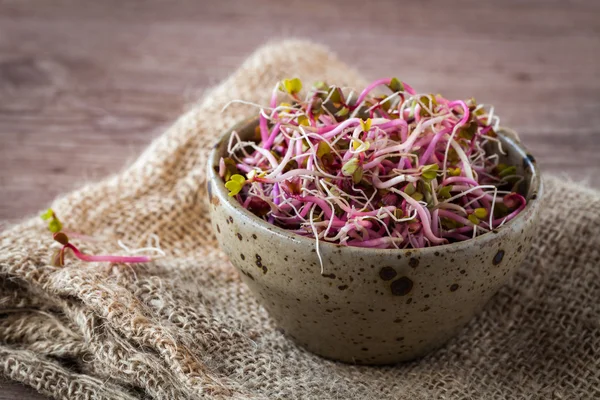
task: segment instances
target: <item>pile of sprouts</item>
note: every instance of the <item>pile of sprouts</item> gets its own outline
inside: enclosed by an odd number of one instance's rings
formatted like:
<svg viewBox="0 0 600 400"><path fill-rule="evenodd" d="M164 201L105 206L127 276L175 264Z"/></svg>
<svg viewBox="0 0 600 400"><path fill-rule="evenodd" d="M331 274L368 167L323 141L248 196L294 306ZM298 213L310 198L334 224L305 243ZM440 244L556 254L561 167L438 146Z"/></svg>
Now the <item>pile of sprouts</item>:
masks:
<svg viewBox="0 0 600 400"><path fill-rule="evenodd" d="M449 100L439 95L417 93L407 84L394 78L376 80L359 93L317 82L304 97L299 96L303 86L299 79L286 79L276 85L268 107L261 107L254 138L244 140L234 131L228 143L227 156L220 159L218 171L231 195L252 213L270 223L301 235L314 237L318 242L322 241L351 246L375 248L420 248L467 240L495 229L515 217L526 205L525 197L515 191L524 177L518 175L515 167L500 163L498 153L504 152L496 134L499 121L492 108L470 101Z"/></svg>

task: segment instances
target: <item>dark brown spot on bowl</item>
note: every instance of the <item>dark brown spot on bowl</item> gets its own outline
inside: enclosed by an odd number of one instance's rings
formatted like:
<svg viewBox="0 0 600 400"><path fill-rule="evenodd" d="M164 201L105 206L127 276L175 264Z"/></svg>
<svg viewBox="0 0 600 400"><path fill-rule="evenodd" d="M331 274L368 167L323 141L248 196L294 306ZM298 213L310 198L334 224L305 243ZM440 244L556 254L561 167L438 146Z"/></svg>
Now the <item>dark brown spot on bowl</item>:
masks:
<svg viewBox="0 0 600 400"><path fill-rule="evenodd" d="M493 265L498 265L502 262L505 252L504 250L500 249L496 254L493 259L493 261L492 259Z"/></svg>
<svg viewBox="0 0 600 400"><path fill-rule="evenodd" d="M255 239L257 239L257 235L256 234L252 234L252 238Z"/></svg>
<svg viewBox="0 0 600 400"><path fill-rule="evenodd" d="M220 228L218 224L216 224L217 232L220 233L221 233L221 232Z"/></svg>
<svg viewBox="0 0 600 400"><path fill-rule="evenodd" d="M337 289L342 290L346 290L348 287L348 285L342 285L337 287L339 288Z"/></svg>
<svg viewBox="0 0 600 400"><path fill-rule="evenodd" d="M230 216L229 215L228 221L229 223L233 223L233 218Z"/></svg>
<svg viewBox="0 0 600 400"><path fill-rule="evenodd" d="M396 278L397 272L391 267L387 266L380 269L379 275L382 280L387 281L392 280L395 276Z"/></svg>
<svg viewBox="0 0 600 400"><path fill-rule="evenodd" d="M322 274L323 277L331 279L335 279L336 277L336 275L332 273L330 274Z"/></svg>
<svg viewBox="0 0 600 400"><path fill-rule="evenodd" d="M242 260L245 260L245 256L242 252L240 255L240 256Z"/></svg>
<svg viewBox="0 0 600 400"><path fill-rule="evenodd" d="M329 299L329 296L325 294L324 295L324 299L327 299L325 300Z"/></svg>
<svg viewBox="0 0 600 400"><path fill-rule="evenodd" d="M406 304L411 304L413 299L411 298L413 297L409 298L408 298L406 302Z"/></svg>
<svg viewBox="0 0 600 400"><path fill-rule="evenodd" d="M391 291L393 295L398 296L404 296L410 293L413 287L413 282L409 277L404 276L392 282L391 287Z"/></svg>
<svg viewBox="0 0 600 400"><path fill-rule="evenodd" d="M452 284L450 287L450 291L452 292L456 291L459 287L459 285L455 283L456 284Z"/></svg>
<svg viewBox="0 0 600 400"><path fill-rule="evenodd" d="M409 261L409 266L413 268L417 268L419 264L420 260L418 258L412 257Z"/></svg>
<svg viewBox="0 0 600 400"><path fill-rule="evenodd" d="M242 235L240 233L236 233L238 234L236 235L240 241L243 239Z"/></svg>
<svg viewBox="0 0 600 400"><path fill-rule="evenodd" d="M248 272L246 272L242 270L241 272L245 275L252 280L254 280L254 278L252 274Z"/></svg>
<svg viewBox="0 0 600 400"><path fill-rule="evenodd" d="M256 254L255 257L256 257L256 261L255 263L257 267L263 269L263 273L266 273L266 268L262 263L262 259L260 255Z"/></svg>

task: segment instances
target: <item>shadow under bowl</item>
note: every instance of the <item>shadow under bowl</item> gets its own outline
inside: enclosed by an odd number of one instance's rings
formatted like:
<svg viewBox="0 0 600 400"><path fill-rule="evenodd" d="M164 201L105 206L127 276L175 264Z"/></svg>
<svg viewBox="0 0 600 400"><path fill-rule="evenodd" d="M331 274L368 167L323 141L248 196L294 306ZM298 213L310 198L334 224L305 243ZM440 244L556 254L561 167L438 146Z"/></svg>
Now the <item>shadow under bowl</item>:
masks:
<svg viewBox="0 0 600 400"><path fill-rule="evenodd" d="M232 132L236 131L242 139L251 140L258 120L253 118L243 122L224 134L210 154L208 165L208 185L209 207L213 229L222 249L240 272L241 277L285 334L310 351L330 359L359 364L388 364L417 358L443 345L474 317L520 265L529 250L534 236L542 189L539 172L534 159L507 129L498 133L506 154L499 154L501 162L514 166L526 178L519 189L529 202L519 215L501 227L471 240L427 248L402 250L358 248L320 242L319 247L324 267L322 275L314 239L297 235L264 221L242 207L228 192L217 172L220 157L226 155L227 143Z"/></svg>

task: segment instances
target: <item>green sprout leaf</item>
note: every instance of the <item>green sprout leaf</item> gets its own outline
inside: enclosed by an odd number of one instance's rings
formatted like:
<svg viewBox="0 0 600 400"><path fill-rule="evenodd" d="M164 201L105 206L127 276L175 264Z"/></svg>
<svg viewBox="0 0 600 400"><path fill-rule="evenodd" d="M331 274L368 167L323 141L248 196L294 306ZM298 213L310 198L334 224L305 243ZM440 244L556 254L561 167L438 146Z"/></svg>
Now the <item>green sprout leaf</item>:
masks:
<svg viewBox="0 0 600 400"><path fill-rule="evenodd" d="M473 213L477 218L482 219L486 218L488 215L488 213L487 209L483 208L476 208Z"/></svg>
<svg viewBox="0 0 600 400"><path fill-rule="evenodd" d="M509 208L505 205L502 203L496 203L493 212L495 218L500 218L506 216L509 212Z"/></svg>
<svg viewBox="0 0 600 400"><path fill-rule="evenodd" d="M438 105L434 95L433 94L425 96L421 96L419 100L422 104L421 110L420 111L420 115L423 116L428 116L435 111L435 107Z"/></svg>
<svg viewBox="0 0 600 400"><path fill-rule="evenodd" d="M503 168L499 174L499 177L503 178L507 176L516 174L516 167L514 166Z"/></svg>
<svg viewBox="0 0 600 400"><path fill-rule="evenodd" d="M342 94L340 89L335 87L331 87L329 91L327 97L329 97L329 102L331 102L334 106L339 107L342 101Z"/></svg>
<svg viewBox="0 0 600 400"><path fill-rule="evenodd" d="M475 225L478 225L480 222L479 218L474 214L471 214L467 217L470 222L471 222Z"/></svg>
<svg viewBox="0 0 600 400"><path fill-rule="evenodd" d="M311 112L316 119L320 114L322 111L323 100L320 98L315 98L312 103L311 106Z"/></svg>
<svg viewBox="0 0 600 400"><path fill-rule="evenodd" d="M404 91L404 86L402 82L396 78L394 78L396 77L392 78L388 86L391 91L394 92Z"/></svg>
<svg viewBox="0 0 600 400"><path fill-rule="evenodd" d="M226 188L230 191L228 196L232 197L238 194L241 190L246 180L242 175L236 174L230 177L232 178L225 184Z"/></svg>
<svg viewBox="0 0 600 400"><path fill-rule="evenodd" d="M414 184L412 183L410 183L405 187L404 192L410 196L416 192L416 188Z"/></svg>
<svg viewBox="0 0 600 400"><path fill-rule="evenodd" d="M343 117L349 114L349 108L345 106L343 106L340 110L335 113L335 116L339 117Z"/></svg>
<svg viewBox="0 0 600 400"><path fill-rule="evenodd" d="M354 158L352 158L343 165L341 170L343 175L346 176L352 176L356 172L359 167L359 163L358 159Z"/></svg>
<svg viewBox="0 0 600 400"><path fill-rule="evenodd" d="M472 121L466 126L461 127L458 132L459 137L469 140L473 139L476 133L478 128L478 124L476 122Z"/></svg>
<svg viewBox="0 0 600 400"><path fill-rule="evenodd" d="M417 201L419 201L423 200L424 196L423 193L419 192L415 192L409 196L411 196L411 197Z"/></svg>
<svg viewBox="0 0 600 400"><path fill-rule="evenodd" d="M286 92L287 92L293 95L296 94L300 92L302 88L302 84L301 80L297 78L292 78L294 79L285 79L283 82L283 86Z"/></svg>
<svg viewBox="0 0 600 400"><path fill-rule="evenodd" d="M487 113L486 112L483 108L478 108L480 109L474 110L474 115L478 117L483 116Z"/></svg>
<svg viewBox="0 0 600 400"><path fill-rule="evenodd" d="M316 90L320 91L324 91L329 89L329 87L325 82L321 81L318 81L313 84L313 88Z"/></svg>
<svg viewBox="0 0 600 400"><path fill-rule="evenodd" d="M362 179L363 175L363 170L362 166L358 166L352 175L352 180L354 184L358 184Z"/></svg>
<svg viewBox="0 0 600 400"><path fill-rule="evenodd" d="M439 188L437 192L439 197L443 199L447 199L451 197L451 194L452 186L444 186L440 188Z"/></svg>
<svg viewBox="0 0 600 400"><path fill-rule="evenodd" d="M40 217L44 220L49 220L48 225L49 230L53 233L56 233L62 230L62 224L52 209L47 209Z"/></svg>
<svg viewBox="0 0 600 400"><path fill-rule="evenodd" d="M223 159L225 165L225 169L224 180L226 181L230 180L231 176L238 173L238 171L237 166L234 160L228 157Z"/></svg>
<svg viewBox="0 0 600 400"><path fill-rule="evenodd" d="M457 168L448 168L448 175L453 176L460 176L461 172L462 172L460 167L455 167Z"/></svg>
<svg viewBox="0 0 600 400"><path fill-rule="evenodd" d="M317 151L316 153L318 158L320 159L326 155L331 153L331 149L329 145L326 141L320 141L317 146Z"/></svg>
<svg viewBox="0 0 600 400"><path fill-rule="evenodd" d="M439 168L438 164L429 164L431 165L427 165L423 166L421 176L424 181L429 182L433 180L437 177L437 172Z"/></svg>
<svg viewBox="0 0 600 400"><path fill-rule="evenodd" d="M369 117L366 121L362 120L360 122L361 127L363 131L363 132L368 133L371 128L372 122L370 118Z"/></svg>
<svg viewBox="0 0 600 400"><path fill-rule="evenodd" d="M297 118L297 120L299 125L307 126L309 125L309 121L307 117L308 116L302 115Z"/></svg>
<svg viewBox="0 0 600 400"><path fill-rule="evenodd" d="M432 206L433 204L433 200L431 183L427 181L423 180L419 181L417 185L418 191L422 193L424 197L424 201L429 205L427 206Z"/></svg>
<svg viewBox="0 0 600 400"><path fill-rule="evenodd" d="M48 225L49 229L52 233L56 233L62 230L62 226L61 222L57 219L52 219L49 223Z"/></svg>
<svg viewBox="0 0 600 400"><path fill-rule="evenodd" d="M367 151L370 147L370 142L362 142L358 140L354 139L352 141L352 148L357 152L362 152Z"/></svg>
<svg viewBox="0 0 600 400"><path fill-rule="evenodd" d="M45 212L41 214L41 218L44 220L48 220L54 216L54 213L52 209L50 208L45 211Z"/></svg>

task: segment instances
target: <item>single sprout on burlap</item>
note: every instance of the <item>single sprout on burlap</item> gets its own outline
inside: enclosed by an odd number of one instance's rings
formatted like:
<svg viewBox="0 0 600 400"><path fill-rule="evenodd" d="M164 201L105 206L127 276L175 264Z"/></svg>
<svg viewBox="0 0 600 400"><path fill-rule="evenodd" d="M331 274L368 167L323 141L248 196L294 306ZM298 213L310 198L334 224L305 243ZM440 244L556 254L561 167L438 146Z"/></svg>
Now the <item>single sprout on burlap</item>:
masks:
<svg viewBox="0 0 600 400"><path fill-rule="evenodd" d="M67 250L71 250L76 257L81 260L87 262L99 262L122 263L130 264L131 263L144 263L152 261L151 256L129 256L107 255L89 255L82 252L73 244L70 241L66 233L62 231L63 226L53 210L49 209L41 215L41 219L49 221L48 228L53 234L53 239L62 245L62 247L54 251L51 257L51 265L61 267L65 265L65 254Z"/></svg>

